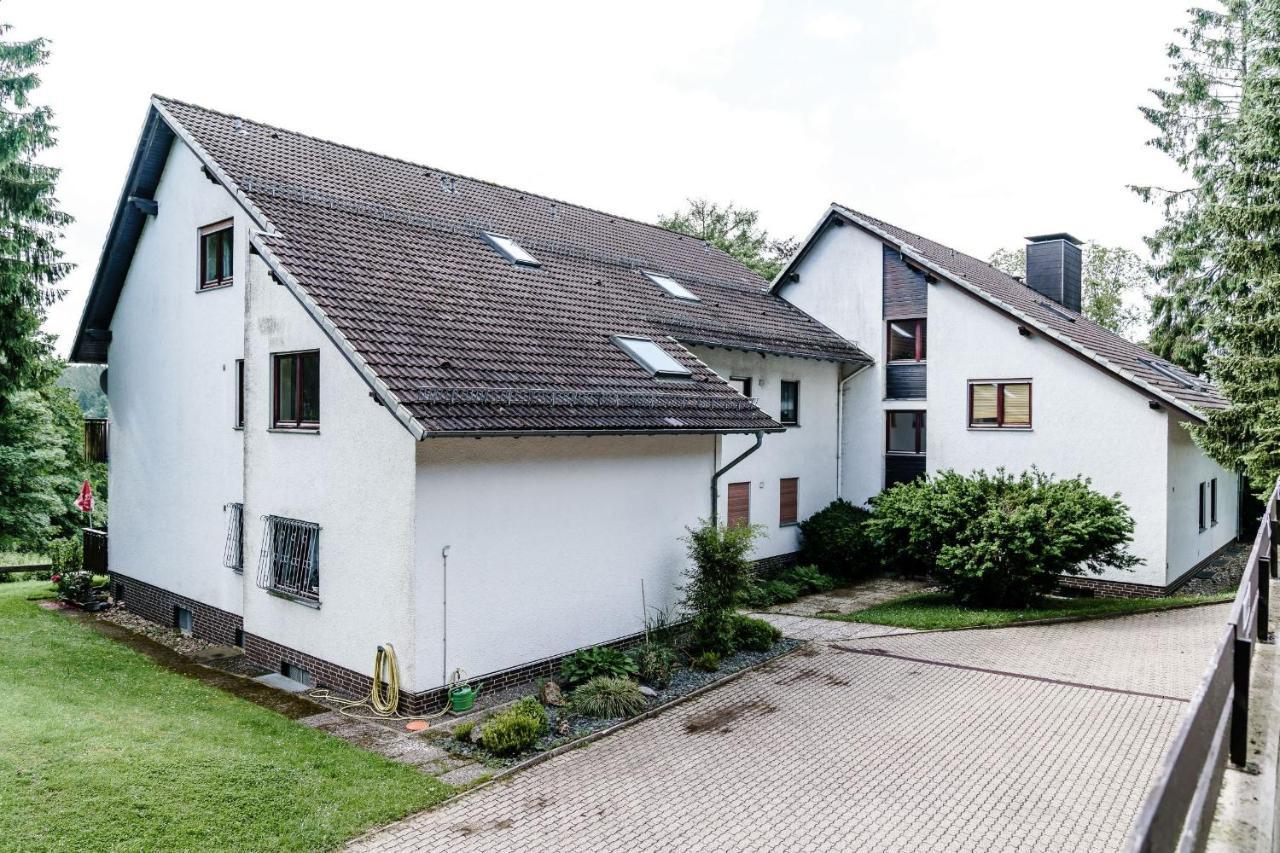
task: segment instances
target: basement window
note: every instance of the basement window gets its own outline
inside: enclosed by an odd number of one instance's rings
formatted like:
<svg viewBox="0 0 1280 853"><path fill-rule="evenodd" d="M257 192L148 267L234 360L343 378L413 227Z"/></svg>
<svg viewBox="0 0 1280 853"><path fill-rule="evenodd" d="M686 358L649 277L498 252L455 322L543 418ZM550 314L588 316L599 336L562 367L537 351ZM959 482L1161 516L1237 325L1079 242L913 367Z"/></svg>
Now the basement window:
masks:
<svg viewBox="0 0 1280 853"><path fill-rule="evenodd" d="M190 609L178 606L174 607L174 623L176 628L181 634L189 636L193 633L194 621L193 613Z"/></svg>
<svg viewBox="0 0 1280 853"><path fill-rule="evenodd" d="M675 279L669 276L649 271L643 271L644 276L672 296L687 301L701 301L698 297L688 290Z"/></svg>
<svg viewBox="0 0 1280 853"><path fill-rule="evenodd" d="M656 379L674 379L691 377L691 371L682 365L651 339L638 337L614 336L612 341L651 374Z"/></svg>
<svg viewBox="0 0 1280 853"><path fill-rule="evenodd" d="M537 267L541 264L520 246L513 238L503 235L487 232L481 232L489 244L514 264Z"/></svg>
<svg viewBox="0 0 1280 853"><path fill-rule="evenodd" d="M310 687L314 684L313 678L309 670L305 668L287 661L282 661L281 666L281 674L292 680Z"/></svg>

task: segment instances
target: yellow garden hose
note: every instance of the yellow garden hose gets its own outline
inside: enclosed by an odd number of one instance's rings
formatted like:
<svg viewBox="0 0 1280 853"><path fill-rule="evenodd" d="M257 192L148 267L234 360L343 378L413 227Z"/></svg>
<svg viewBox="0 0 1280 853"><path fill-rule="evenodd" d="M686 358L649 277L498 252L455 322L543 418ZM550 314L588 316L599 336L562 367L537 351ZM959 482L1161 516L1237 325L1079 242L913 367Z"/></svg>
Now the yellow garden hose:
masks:
<svg viewBox="0 0 1280 853"><path fill-rule="evenodd" d="M369 695L365 698L339 704L336 710L343 715L356 719L427 720L442 716L448 712L448 705L437 714L429 715L403 715L397 712L400 695L398 662L393 645L388 642L377 647L374 660L372 682ZM311 690L308 695L323 702L343 702L327 690ZM385 693L381 685L385 677L386 685Z"/></svg>

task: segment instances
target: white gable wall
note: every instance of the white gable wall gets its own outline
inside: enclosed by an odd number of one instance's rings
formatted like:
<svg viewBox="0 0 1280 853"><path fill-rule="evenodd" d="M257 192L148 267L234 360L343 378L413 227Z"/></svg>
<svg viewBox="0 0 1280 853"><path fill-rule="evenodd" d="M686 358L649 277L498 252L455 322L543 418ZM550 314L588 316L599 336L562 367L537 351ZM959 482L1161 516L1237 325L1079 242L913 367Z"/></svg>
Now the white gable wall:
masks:
<svg viewBox="0 0 1280 853"><path fill-rule="evenodd" d="M1168 419L1168 462L1169 470L1167 512L1169 571L1166 583L1176 581L1181 575L1231 541L1237 533L1239 513L1239 488L1238 477L1208 457L1195 444L1183 421L1171 415ZM1217 525L1206 520L1207 528L1199 530L1199 484L1217 478L1218 498Z"/></svg>
<svg viewBox="0 0 1280 853"><path fill-rule="evenodd" d="M245 532L246 554L244 618L246 632L362 673L370 674L377 645L389 641L397 649L404 688L419 690L414 669L414 593L412 580L415 491L413 438L394 416L371 398L367 384L288 289L272 280L263 261L253 256L246 328ZM320 609L270 594L255 585L263 533L262 516L271 514L319 524ZM320 428L318 433L271 431L271 353L319 349L320 373Z"/></svg>
<svg viewBox="0 0 1280 853"><path fill-rule="evenodd" d="M928 471L951 468L963 472L1004 467L1015 474L1034 466L1060 477L1088 476L1096 489L1107 494L1120 493L1136 522L1132 551L1147 562L1133 571L1108 571L1102 579L1160 585L1165 584L1165 509L1167 425L1165 412L1151 410L1146 397L1039 335L1021 337L1017 324L948 282L931 286L929 303L928 398ZM1029 379L1032 383L1032 430L968 429L967 384L969 379Z"/></svg>
<svg viewBox="0 0 1280 853"><path fill-rule="evenodd" d="M861 505L881 490L883 483L884 384L882 283L883 273L883 251L881 241L862 230L848 225L828 228L795 268L800 280L785 284L779 295L853 342L876 359L876 363L853 377L843 386L844 408L841 497Z"/></svg>
<svg viewBox="0 0 1280 853"><path fill-rule="evenodd" d="M160 211L144 227L111 324L108 370L111 413L109 563L113 570L236 614L241 611L241 577L222 565L227 519L224 504L241 501L242 433L234 429L235 361L243 352L244 283L248 220L233 199L201 174L199 161L181 143L174 143L155 197ZM198 228L234 217L234 285L198 293Z"/></svg>
<svg viewBox="0 0 1280 853"><path fill-rule="evenodd" d="M455 668L476 676L635 633L643 629L641 581L650 607L673 606L687 559L681 536L707 514L715 438L704 436L429 438L417 446L416 597L418 628L418 690L442 685Z"/></svg>

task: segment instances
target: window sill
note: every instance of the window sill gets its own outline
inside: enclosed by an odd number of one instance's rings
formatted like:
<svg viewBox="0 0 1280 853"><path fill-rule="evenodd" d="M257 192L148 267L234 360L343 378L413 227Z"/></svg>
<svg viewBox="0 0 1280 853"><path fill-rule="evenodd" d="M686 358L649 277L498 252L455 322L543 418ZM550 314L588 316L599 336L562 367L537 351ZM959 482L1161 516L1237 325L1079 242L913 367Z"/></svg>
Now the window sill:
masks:
<svg viewBox="0 0 1280 853"><path fill-rule="evenodd" d="M925 458L927 455L927 450L922 452L886 450L884 455L888 456L910 458Z"/></svg>
<svg viewBox="0 0 1280 853"><path fill-rule="evenodd" d="M319 428L273 427L266 431L270 433L290 434L301 435L299 434L312 435L320 435Z"/></svg>
<svg viewBox="0 0 1280 853"><path fill-rule="evenodd" d="M196 291L198 293L213 291L229 288L234 285L234 280L228 280L217 283L197 286Z"/></svg>
<svg viewBox="0 0 1280 853"><path fill-rule="evenodd" d="M317 600L304 597L278 590L268 589L266 591L269 595L299 604L312 609L319 610L322 604Z"/></svg>
<svg viewBox="0 0 1280 853"><path fill-rule="evenodd" d="M779 522L778 527L781 528L785 528L798 527L800 522L796 521L797 522Z"/></svg>
<svg viewBox="0 0 1280 853"><path fill-rule="evenodd" d="M1033 431L1033 427L996 427L992 426L988 427L970 426L966 429L971 432L1013 433L1028 433Z"/></svg>

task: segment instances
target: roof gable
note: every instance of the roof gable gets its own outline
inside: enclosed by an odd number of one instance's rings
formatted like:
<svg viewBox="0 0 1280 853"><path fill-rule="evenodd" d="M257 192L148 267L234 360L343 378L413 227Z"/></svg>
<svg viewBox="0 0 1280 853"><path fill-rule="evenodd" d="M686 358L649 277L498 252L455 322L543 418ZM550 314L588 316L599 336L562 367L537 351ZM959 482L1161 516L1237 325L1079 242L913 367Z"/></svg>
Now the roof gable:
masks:
<svg viewBox="0 0 1280 853"><path fill-rule="evenodd" d="M352 362L368 366L371 384L384 386L392 402L403 406L425 434L604 431L737 431L781 428L681 346L693 343L861 364L870 363L867 354L768 290L766 283L726 254L685 235L532 194L309 137L158 97L147 126L164 126L194 148L264 228L252 241L259 252L349 347ZM688 381L656 381L613 343L615 334L650 337L691 372ZM110 321L112 278L101 267L73 352L91 356L87 331ZM483 232L511 236L541 264L517 266L494 248ZM672 296L643 275L645 271L669 275L698 297L697 303ZM108 248L126 258L134 247L113 228ZM123 201L116 218L132 218Z"/></svg>
<svg viewBox="0 0 1280 853"><path fill-rule="evenodd" d="M1228 403L1212 384L1185 371L1082 315L1055 303L1009 275L976 258L847 207L833 204L793 257L774 280L771 290L776 293L834 216L859 227L901 251L904 256L926 270L956 284L992 308L1005 313L1041 333L1073 353L1089 361L1125 384L1164 402L1197 419L1203 419L1205 411L1224 408Z"/></svg>

